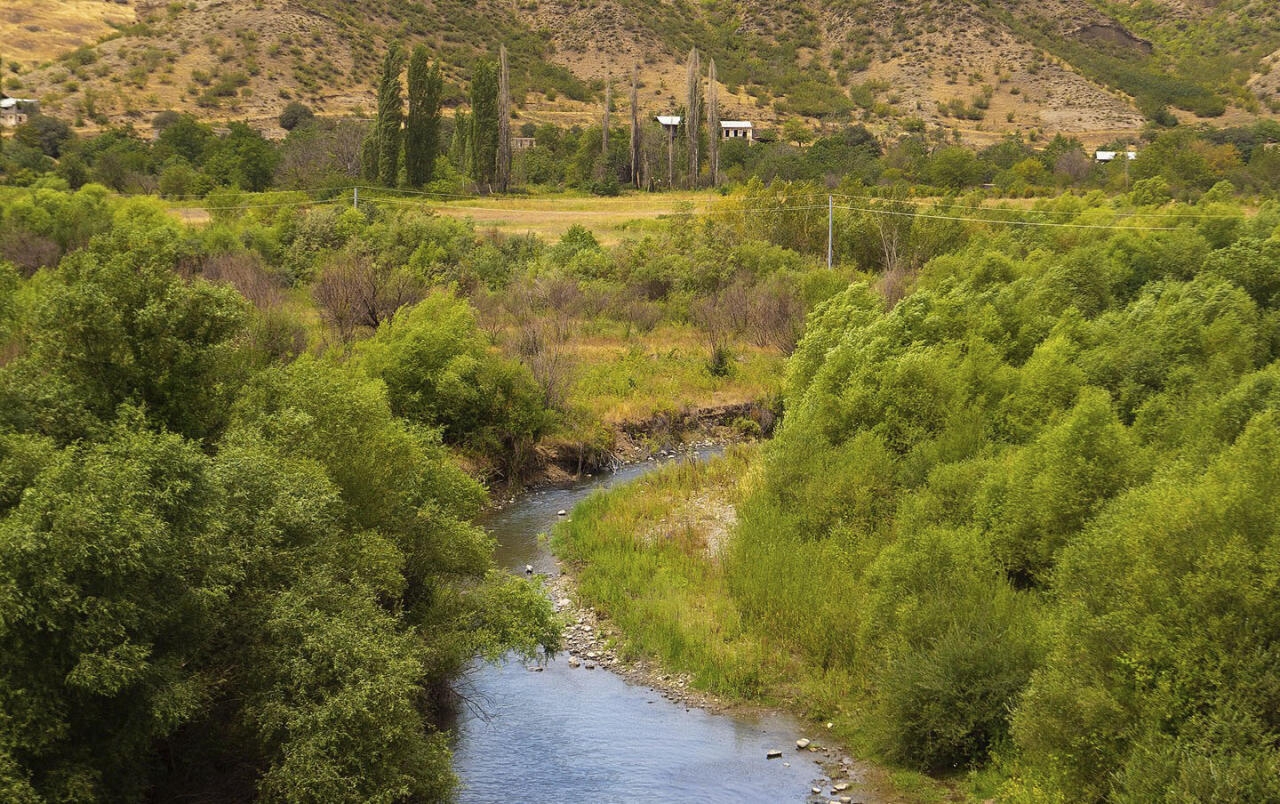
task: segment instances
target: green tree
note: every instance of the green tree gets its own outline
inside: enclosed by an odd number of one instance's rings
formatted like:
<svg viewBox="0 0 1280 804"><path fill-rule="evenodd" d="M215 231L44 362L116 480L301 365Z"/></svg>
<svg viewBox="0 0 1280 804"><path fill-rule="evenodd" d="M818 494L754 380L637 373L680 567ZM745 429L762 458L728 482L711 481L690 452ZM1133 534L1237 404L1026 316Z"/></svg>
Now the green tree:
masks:
<svg viewBox="0 0 1280 804"><path fill-rule="evenodd" d="M204 162L203 172L219 184L228 185L252 192L261 192L271 186L279 159L279 155L274 145L253 128L244 123L234 122L229 125L229 134L209 144Z"/></svg>
<svg viewBox="0 0 1280 804"><path fill-rule="evenodd" d="M438 64L428 64L429 55L425 46L419 45L413 50L408 69L408 115L405 136L405 164L407 180L411 186L418 187L430 182L433 177L435 159L439 149L440 133L440 102L443 89L443 77Z"/></svg>
<svg viewBox="0 0 1280 804"><path fill-rule="evenodd" d="M51 116L38 114L33 116L15 130L14 137L15 141L39 150L47 156L55 158L59 157L64 147L72 138L72 133L68 124L60 119Z"/></svg>
<svg viewBox="0 0 1280 804"><path fill-rule="evenodd" d="M8 397L0 418L21 429L37 430L67 441L90 435L115 417L118 406L127 402L140 406L157 425L195 439L215 438L225 420L226 410L243 377L236 341L245 323L245 302L233 289L197 280L187 283L173 271L188 248L175 222L153 201L129 201L117 211L112 232L95 238L91 246L64 259L46 286L38 304L27 351L1 374L0 393Z"/></svg>
<svg viewBox="0 0 1280 804"><path fill-rule="evenodd" d="M297 101L291 101L282 111L278 119L279 124L285 131L292 131L296 128L310 124L314 119L314 112L306 105Z"/></svg>
<svg viewBox="0 0 1280 804"><path fill-rule="evenodd" d="M393 411L411 421L441 428L446 441L470 447L479 456L498 455L503 463L501 470L511 480L517 480L533 455L533 447L553 422L543 403L543 395L528 368L490 352L468 303L438 292L414 306L404 308L359 348L367 372L385 382Z"/></svg>
<svg viewBox="0 0 1280 804"><path fill-rule="evenodd" d="M392 42L383 61L377 96L377 112L373 135L377 160L376 176L378 181L385 186L394 186L398 183L402 140L403 102L401 91L400 75L404 61L404 55L398 43Z"/></svg>
<svg viewBox="0 0 1280 804"><path fill-rule="evenodd" d="M51 462L26 491L19 506L0 523L0 594L6 616L0 635L0 701L6 716L0 722L0 744L30 786L45 800L139 799L152 781L152 748L195 717L214 689L215 676L192 671L207 640L225 614L235 573L234 555L220 518L221 494L198 447L175 435L148 433L136 408L124 414L102 443L70 447ZM0 768L0 777L13 778L14 768Z"/></svg>
<svg viewBox="0 0 1280 804"><path fill-rule="evenodd" d="M471 177L482 187L491 186L495 178L498 143L498 82L497 67L492 61L480 60L474 66L471 89L471 129L469 139L471 158Z"/></svg>

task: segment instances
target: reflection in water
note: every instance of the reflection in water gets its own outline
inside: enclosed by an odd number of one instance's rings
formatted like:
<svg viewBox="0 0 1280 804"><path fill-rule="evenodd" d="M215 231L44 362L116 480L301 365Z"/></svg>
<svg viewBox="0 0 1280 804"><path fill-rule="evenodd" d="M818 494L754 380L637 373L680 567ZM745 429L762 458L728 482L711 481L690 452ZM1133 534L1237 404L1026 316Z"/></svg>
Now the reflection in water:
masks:
<svg viewBox="0 0 1280 804"><path fill-rule="evenodd" d="M515 660L501 665L477 665L459 685L459 693L472 703L459 719L454 765L462 780L461 802L758 801L803 801L822 772L810 755L794 751L794 740L803 735L797 722L777 714L757 717L714 715L667 701L657 691L631 685L606 670L569 669L563 654L537 673ZM499 541L498 564L521 572L527 563L541 574L555 575L556 565L540 535L550 531L560 510L567 510L597 487L625 482L657 466L655 462L626 467L612 475L570 487L533 492L483 520ZM766 760L767 750L785 749L783 759Z"/></svg>

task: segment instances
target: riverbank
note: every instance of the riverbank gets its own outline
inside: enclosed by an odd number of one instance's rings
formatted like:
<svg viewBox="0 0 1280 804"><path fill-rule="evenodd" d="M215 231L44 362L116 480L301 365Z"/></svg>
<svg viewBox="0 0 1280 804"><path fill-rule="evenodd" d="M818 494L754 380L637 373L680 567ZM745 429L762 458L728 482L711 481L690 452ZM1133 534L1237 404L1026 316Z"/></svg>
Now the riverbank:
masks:
<svg viewBox="0 0 1280 804"><path fill-rule="evenodd" d="M568 621L563 639L568 661L582 672L605 670L619 674L631 683L648 687L677 703L714 712L753 711L789 711L804 717L808 727L794 737L821 760L826 776L816 782L809 801L901 802L941 799L943 791L911 774L900 774L855 758L842 747L847 717L812 692L821 675L765 645L739 617L726 584L724 560L736 514L735 505L740 478L749 469L752 445L731 446L723 460L674 464L605 494L596 494L578 506L556 530L552 545L561 559L561 575L550 580L550 595ZM797 742L778 746L784 762L797 751Z"/></svg>
<svg viewBox="0 0 1280 804"><path fill-rule="evenodd" d="M547 588L558 614L566 620L562 638L564 658L570 668L584 672L611 672L633 685L646 688L687 709L698 708L713 714L784 713L785 709L737 699L728 699L696 687L694 677L688 672L672 672L659 662L644 658L626 659L617 647L626 637L609 619L581 601L576 580L562 565L560 576L548 580ZM892 792L892 784L880 768L855 758L840 745L826 736L829 729L820 723L797 733L793 742L777 746L778 757L764 756L763 760L785 762L800 751L813 755L825 774L815 780L808 800L838 802L842 804L886 804L905 800Z"/></svg>
<svg viewBox="0 0 1280 804"><path fill-rule="evenodd" d="M701 447L739 443L770 435L776 422L776 414L763 400L659 412L642 419L621 422L609 427L608 447L592 446L581 442L562 439L546 441L538 446L533 470L516 486L499 483L491 485L490 490L494 507L500 507L514 501L520 492L573 482L626 465L673 456ZM476 467L467 465L463 464L474 477L483 473Z"/></svg>

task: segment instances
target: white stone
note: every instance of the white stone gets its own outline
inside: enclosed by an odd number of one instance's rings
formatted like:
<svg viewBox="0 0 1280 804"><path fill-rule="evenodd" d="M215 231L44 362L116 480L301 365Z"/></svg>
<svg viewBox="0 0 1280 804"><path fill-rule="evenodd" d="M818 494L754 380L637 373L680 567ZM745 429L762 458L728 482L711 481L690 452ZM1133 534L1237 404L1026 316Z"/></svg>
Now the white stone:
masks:
<svg viewBox="0 0 1280 804"><path fill-rule="evenodd" d="M811 740L807 738L801 738L796 741L796 746L797 750L803 750L811 745Z"/></svg>
<svg viewBox="0 0 1280 804"><path fill-rule="evenodd" d="M777 749L769 749L766 755L768 759L773 759L782 757L782 751Z"/></svg>

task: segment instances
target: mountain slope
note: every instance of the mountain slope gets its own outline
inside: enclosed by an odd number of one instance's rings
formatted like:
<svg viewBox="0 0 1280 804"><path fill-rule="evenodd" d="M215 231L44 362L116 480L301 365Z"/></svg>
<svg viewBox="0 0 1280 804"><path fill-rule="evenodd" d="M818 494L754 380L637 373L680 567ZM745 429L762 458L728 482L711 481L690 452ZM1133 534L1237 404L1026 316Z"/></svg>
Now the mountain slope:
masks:
<svg viewBox="0 0 1280 804"><path fill-rule="evenodd" d="M1125 138L1171 107L1187 118L1271 114L1280 85L1267 66L1280 59L1280 14L1269 0L1147 0L1131 3L1102 0L909 0L874 5L859 0L698 0L363 0L200 0L168 4L138 0L136 24L120 28L113 37L10 80L9 92L39 96L54 114L107 121L144 120L163 108L190 109L209 119L250 119L268 125L289 100L299 99L330 115L372 110L374 80L388 41L425 42L447 67L452 101L462 101L470 64L505 44L511 53L516 112L526 122L594 123L606 81L624 98L633 68L639 75L645 112L674 111L684 104L684 57L694 45L717 62L724 117L745 117L766 124L793 117L833 122L851 118L888 131L922 125L942 125L973 141L993 140L1013 131L1027 135L1065 132L1095 143Z"/></svg>

